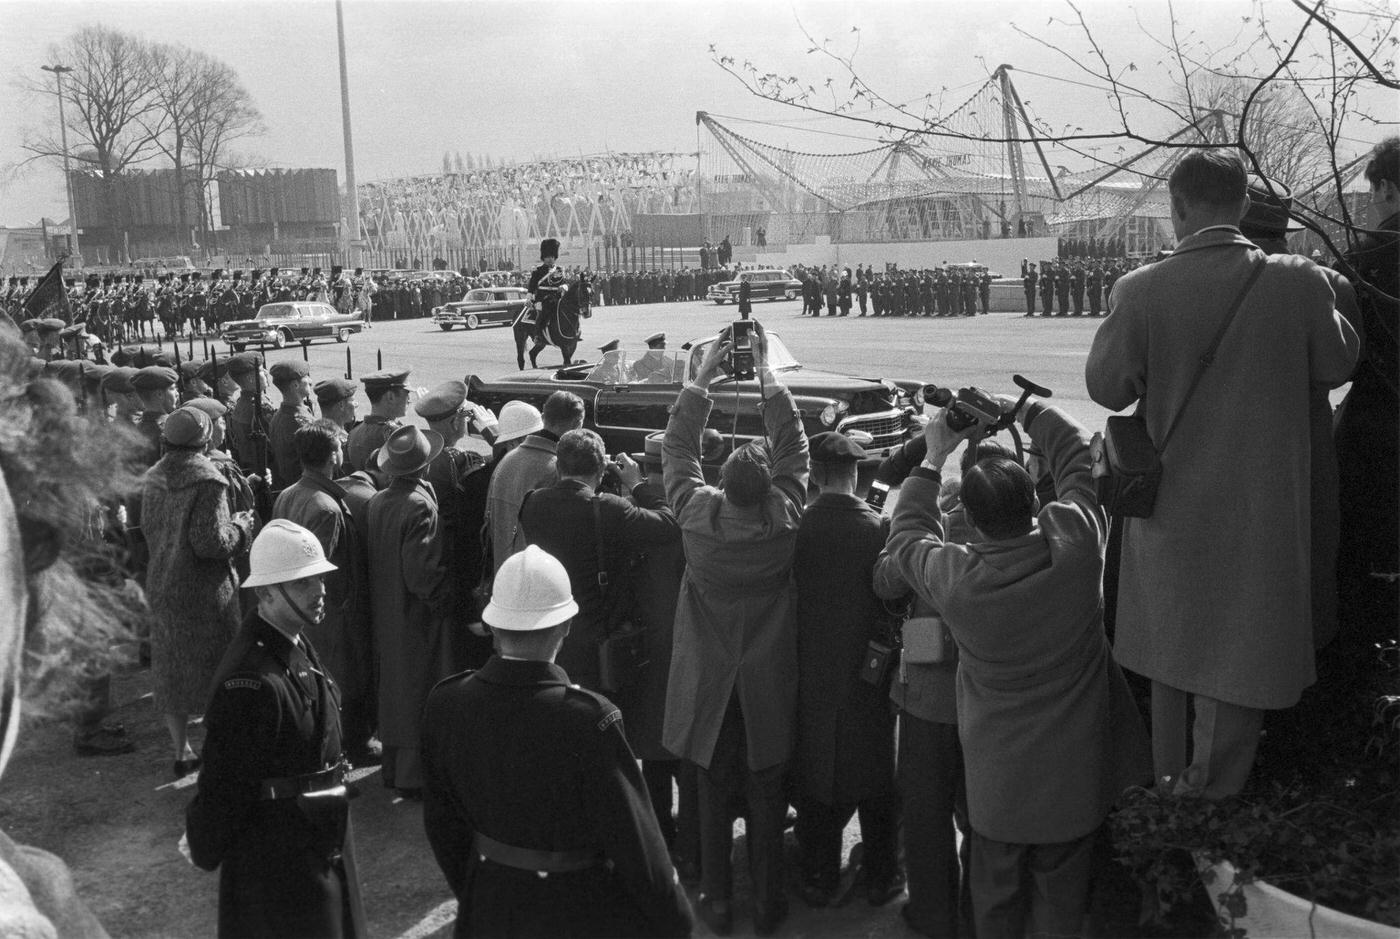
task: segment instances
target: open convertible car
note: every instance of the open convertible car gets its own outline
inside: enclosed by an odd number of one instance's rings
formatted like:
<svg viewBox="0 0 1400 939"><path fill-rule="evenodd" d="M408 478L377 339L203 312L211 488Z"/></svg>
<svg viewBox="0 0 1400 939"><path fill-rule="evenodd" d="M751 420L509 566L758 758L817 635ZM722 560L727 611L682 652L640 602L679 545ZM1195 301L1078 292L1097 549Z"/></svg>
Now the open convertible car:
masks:
<svg viewBox="0 0 1400 939"><path fill-rule="evenodd" d="M569 390L585 400L585 425L602 435L610 453L643 451L645 437L666 428L670 410L684 384L691 380L715 336L697 340L681 351L622 348L605 354L599 362L518 372L492 382L468 374L469 399L498 412L508 400L523 400L541 409L547 397L556 390ZM881 458L920 431L915 418L922 405L922 382L852 377L805 367L791 353L777 334L768 332L769 364L792 392L808 436L834 429L856 438L873 458ZM727 377L713 383L709 393L714 404L707 424L727 437L732 433L741 440L763 436L762 419L757 407L763 393L758 380L736 381Z"/></svg>
<svg viewBox="0 0 1400 939"><path fill-rule="evenodd" d="M278 349L294 342L307 342L317 338L333 338L339 342L347 342L351 334L363 331L364 317L361 311L344 315L328 303L307 301L288 301L263 304L254 319L227 322L222 329L222 338L236 351L241 351L249 345L270 345Z"/></svg>

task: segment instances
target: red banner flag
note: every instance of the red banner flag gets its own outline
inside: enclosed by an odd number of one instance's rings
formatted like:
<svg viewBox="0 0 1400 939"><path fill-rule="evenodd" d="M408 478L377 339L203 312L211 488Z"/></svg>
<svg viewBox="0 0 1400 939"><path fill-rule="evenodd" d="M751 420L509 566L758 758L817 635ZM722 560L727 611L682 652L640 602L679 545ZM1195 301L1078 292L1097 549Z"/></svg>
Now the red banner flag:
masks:
<svg viewBox="0 0 1400 939"><path fill-rule="evenodd" d="M35 319L54 318L63 320L66 324L71 322L72 314L63 278L63 259L60 259L41 280L25 301L22 319L37 318Z"/></svg>

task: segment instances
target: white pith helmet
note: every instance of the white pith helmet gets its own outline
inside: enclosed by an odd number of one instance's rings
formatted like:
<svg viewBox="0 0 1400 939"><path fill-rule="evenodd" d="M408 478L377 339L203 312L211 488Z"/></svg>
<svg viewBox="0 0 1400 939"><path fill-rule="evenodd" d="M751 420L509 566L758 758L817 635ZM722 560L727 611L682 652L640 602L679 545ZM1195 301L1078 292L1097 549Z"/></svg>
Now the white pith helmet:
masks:
<svg viewBox="0 0 1400 939"><path fill-rule="evenodd" d="M543 429L542 415L535 407L523 401L513 400L507 402L499 412L497 442L505 442L537 432Z"/></svg>
<svg viewBox="0 0 1400 939"><path fill-rule="evenodd" d="M267 524L254 541L249 555L250 573L242 587L267 586L295 581L310 576L336 570L337 566L326 560L320 543L312 533L303 527L285 519L274 519Z"/></svg>
<svg viewBox="0 0 1400 939"><path fill-rule="evenodd" d="M564 622L578 613L578 606L572 595L568 572L558 560L535 545L531 545L504 561L494 578L492 596L482 616L484 623L495 628L513 631L533 631L546 629Z"/></svg>

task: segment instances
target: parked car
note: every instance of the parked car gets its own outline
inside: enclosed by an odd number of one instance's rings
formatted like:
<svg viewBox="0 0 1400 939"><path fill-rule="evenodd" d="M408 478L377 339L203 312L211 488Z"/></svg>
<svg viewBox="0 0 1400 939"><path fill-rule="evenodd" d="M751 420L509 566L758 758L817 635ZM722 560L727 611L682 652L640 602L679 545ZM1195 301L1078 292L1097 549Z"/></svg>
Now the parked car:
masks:
<svg viewBox="0 0 1400 939"><path fill-rule="evenodd" d="M558 390L572 391L585 401L585 425L602 435L610 452L641 452L647 435L665 429L671 408L684 384L693 378L708 345L718 337L702 337L681 350L619 349L605 354L599 362L517 372L496 380L485 380L475 375L466 376L469 399L497 411L509 400L522 400L541 408L549 395ZM833 429L857 437L872 459L882 458L921 430L915 417L922 404L923 382L847 376L803 366L790 352L777 334L769 331L769 362L794 395L805 430L810 435ZM738 382L728 377L711 385L713 405L707 426L745 440L762 436L764 431L758 407L762 392L758 379Z"/></svg>
<svg viewBox="0 0 1400 939"><path fill-rule="evenodd" d="M433 321L444 331L449 331L455 326L460 325L469 330L491 325L509 325L530 302L530 295L524 288L507 286L470 289L461 300L447 303L433 309L432 314Z"/></svg>
<svg viewBox="0 0 1400 939"><path fill-rule="evenodd" d="M751 297L752 301L767 300L794 299L802 294L802 284L789 271L778 269L742 270L735 279L713 284L707 293L707 298L719 305L737 303L740 283L747 282L751 285Z"/></svg>
<svg viewBox="0 0 1400 939"><path fill-rule="evenodd" d="M254 319L233 321L224 325L221 336L235 351L243 351L249 344L269 345L279 349L292 342L308 342L317 338L333 338L338 342L347 342L351 334L363 331L364 317L361 311L344 315L328 303L309 301L289 301L263 304Z"/></svg>

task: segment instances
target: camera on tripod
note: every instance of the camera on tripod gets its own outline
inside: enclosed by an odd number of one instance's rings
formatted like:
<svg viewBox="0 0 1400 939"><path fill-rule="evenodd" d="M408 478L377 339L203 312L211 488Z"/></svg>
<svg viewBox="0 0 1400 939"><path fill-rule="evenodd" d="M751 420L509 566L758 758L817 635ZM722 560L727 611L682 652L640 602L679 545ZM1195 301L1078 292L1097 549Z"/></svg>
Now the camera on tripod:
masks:
<svg viewBox="0 0 1400 939"><path fill-rule="evenodd" d="M744 318L731 324L731 336L732 346L727 357L727 369L735 380L752 380L755 376L755 360L753 343L754 321Z"/></svg>

